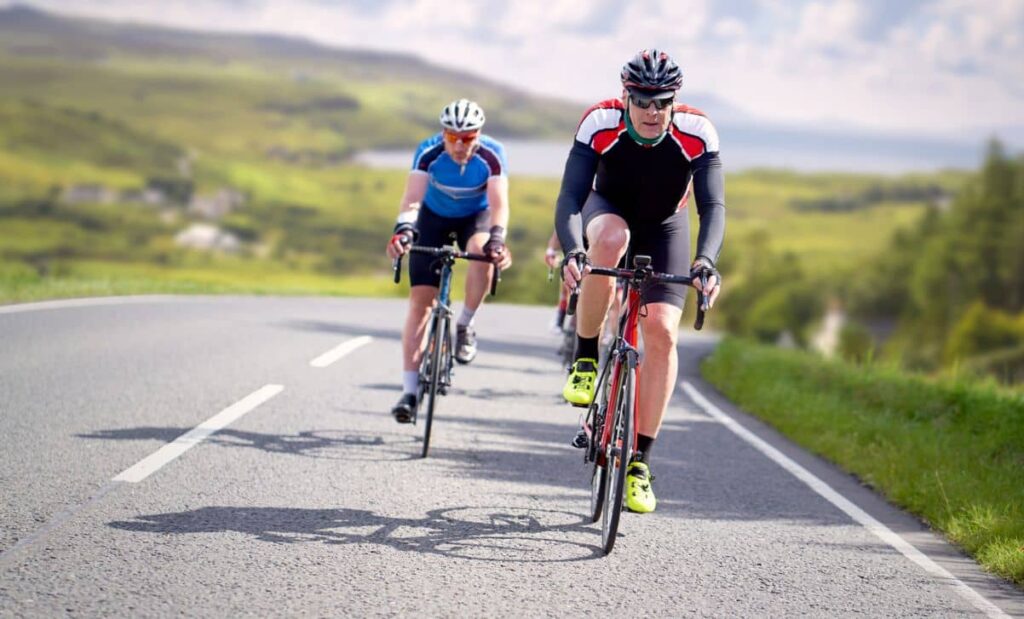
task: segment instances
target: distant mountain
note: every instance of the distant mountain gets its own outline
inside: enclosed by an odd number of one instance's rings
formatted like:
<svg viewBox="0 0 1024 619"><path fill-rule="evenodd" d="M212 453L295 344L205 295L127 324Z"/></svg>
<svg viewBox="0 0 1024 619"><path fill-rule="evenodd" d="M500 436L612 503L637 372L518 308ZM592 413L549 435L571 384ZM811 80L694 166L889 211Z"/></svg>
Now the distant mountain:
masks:
<svg viewBox="0 0 1024 619"><path fill-rule="evenodd" d="M330 47L299 38L272 35L211 33L65 17L22 6L0 10L0 101L7 97L112 115L130 124L144 122L163 139L189 139L183 147L238 147L238 131L249 136L244 146L299 160L333 160L367 148L408 147L437 128L437 112L448 99L463 95L480 101L488 112L488 131L498 136L566 141L587 103L545 99L477 76L434 65L412 55ZM786 167L797 169L898 172L948 167L973 168L980 160L982 143L884 135L853 128L771 124L760 121L710 94L683 92L684 101L705 111L717 125L729 168ZM231 123L205 122L212 113L237 116Z"/></svg>
<svg viewBox="0 0 1024 619"><path fill-rule="evenodd" d="M125 24L61 16L24 6L17 5L0 11L0 55L26 60L64 61L101 67L126 60L160 63L197 63L223 69L233 64L244 64L257 69L285 73L295 82L345 82L351 86L376 87L415 90L406 102L416 108L407 111L433 131L440 106L458 95L474 98L493 110L488 127L493 134L526 137L534 137L569 131L578 120L579 105L531 95L507 85L431 64L413 55L329 47L299 38L264 34L231 34L191 31L140 24Z"/></svg>

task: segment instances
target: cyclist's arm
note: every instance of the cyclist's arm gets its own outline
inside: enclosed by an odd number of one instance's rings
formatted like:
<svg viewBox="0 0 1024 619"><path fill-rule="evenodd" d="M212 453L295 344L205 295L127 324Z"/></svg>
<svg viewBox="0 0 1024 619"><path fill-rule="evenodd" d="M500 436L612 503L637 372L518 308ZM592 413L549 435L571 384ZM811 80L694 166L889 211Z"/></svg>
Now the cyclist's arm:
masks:
<svg viewBox="0 0 1024 619"><path fill-rule="evenodd" d="M491 212L491 227L500 226L503 230L507 230L509 218L509 188L508 177L502 174L489 177L487 184L487 196L488 206Z"/></svg>
<svg viewBox="0 0 1024 619"><path fill-rule="evenodd" d="M546 247L544 260L548 267L553 269L560 261L561 246L557 237L557 233L553 231L550 237Z"/></svg>
<svg viewBox="0 0 1024 619"><path fill-rule="evenodd" d="M598 163L598 154L588 145L575 140L567 159L555 211L555 231L565 254L584 250L581 210L591 190Z"/></svg>
<svg viewBox="0 0 1024 619"><path fill-rule="evenodd" d="M428 185L429 174L416 170L414 170L409 173L404 193L400 203L400 216L407 213L413 213L419 209L426 192Z"/></svg>
<svg viewBox="0 0 1024 619"><path fill-rule="evenodd" d="M403 255L410 240L414 240L416 236L416 225L419 209L427 188L428 174L413 169L408 176L406 187L400 203L400 210L397 217L392 237L386 248L388 256L395 259Z"/></svg>
<svg viewBox="0 0 1024 619"><path fill-rule="evenodd" d="M703 154L693 161L693 188L700 222L696 256L708 258L714 265L717 261L723 244L725 225L725 199L724 176L718 152L714 151Z"/></svg>
<svg viewBox="0 0 1024 619"><path fill-rule="evenodd" d="M553 251L560 251L561 247L558 237L557 232L553 231L547 245L547 249Z"/></svg>

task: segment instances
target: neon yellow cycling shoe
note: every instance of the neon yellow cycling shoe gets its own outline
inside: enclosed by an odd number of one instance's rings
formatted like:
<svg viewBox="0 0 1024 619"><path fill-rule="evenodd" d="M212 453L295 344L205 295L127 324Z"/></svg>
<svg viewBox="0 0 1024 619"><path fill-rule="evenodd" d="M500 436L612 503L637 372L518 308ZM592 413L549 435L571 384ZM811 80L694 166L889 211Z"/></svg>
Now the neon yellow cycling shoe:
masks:
<svg viewBox="0 0 1024 619"><path fill-rule="evenodd" d="M563 390L563 396L567 401L575 406L586 407L590 405L593 400L597 376L597 360L592 358L582 358L575 361L570 372Z"/></svg>
<svg viewBox="0 0 1024 619"><path fill-rule="evenodd" d="M627 471L625 495L626 499L626 508L633 512L642 513L654 512L656 506L656 499L651 484L654 478L650 473L648 465L639 461L635 461L629 464Z"/></svg>

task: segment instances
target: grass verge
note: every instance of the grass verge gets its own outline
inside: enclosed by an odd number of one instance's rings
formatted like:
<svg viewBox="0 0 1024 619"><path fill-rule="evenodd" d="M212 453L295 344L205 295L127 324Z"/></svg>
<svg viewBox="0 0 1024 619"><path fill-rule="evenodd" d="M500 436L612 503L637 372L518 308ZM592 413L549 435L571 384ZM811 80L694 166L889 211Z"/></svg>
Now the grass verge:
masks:
<svg viewBox="0 0 1024 619"><path fill-rule="evenodd" d="M771 424L798 443L845 468L898 505L914 513L977 559L987 569L1024 587L1024 396L991 385L950 380L934 381L882 367L862 367L824 360L812 354L761 345L728 337L702 366L703 376L735 403Z"/></svg>
<svg viewBox="0 0 1024 619"><path fill-rule="evenodd" d="M106 262L77 262L72 265L63 267L61 275L41 277L25 269L7 269L0 262L0 304L62 298L126 295L133 294L232 294L366 296L374 297L405 296L409 286L395 286L388 277L371 275L338 277L272 268L255 268L244 264L206 268L172 268L136 263L127 264Z"/></svg>

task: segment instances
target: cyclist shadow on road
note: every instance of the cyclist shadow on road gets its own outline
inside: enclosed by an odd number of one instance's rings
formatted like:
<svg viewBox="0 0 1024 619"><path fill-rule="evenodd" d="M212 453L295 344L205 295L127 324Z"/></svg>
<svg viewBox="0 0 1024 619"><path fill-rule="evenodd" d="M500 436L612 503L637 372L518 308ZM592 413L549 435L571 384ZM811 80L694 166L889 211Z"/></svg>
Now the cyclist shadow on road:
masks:
<svg viewBox="0 0 1024 619"><path fill-rule="evenodd" d="M242 533L253 536L260 541L275 543L321 543L333 545L376 544L400 551L422 553L469 560L532 563L571 562L598 558L604 555L599 545L585 542L599 535L599 531L584 521L581 514L554 510L508 507L459 507L431 510L422 518L389 517L366 510L344 508L324 509L210 506L190 511L137 516L134 520L109 522L110 527L132 532L165 534Z"/></svg>

